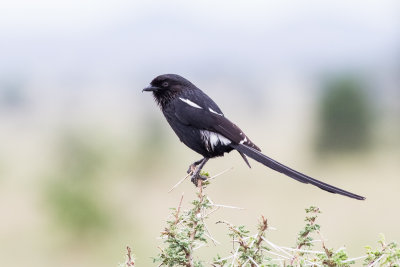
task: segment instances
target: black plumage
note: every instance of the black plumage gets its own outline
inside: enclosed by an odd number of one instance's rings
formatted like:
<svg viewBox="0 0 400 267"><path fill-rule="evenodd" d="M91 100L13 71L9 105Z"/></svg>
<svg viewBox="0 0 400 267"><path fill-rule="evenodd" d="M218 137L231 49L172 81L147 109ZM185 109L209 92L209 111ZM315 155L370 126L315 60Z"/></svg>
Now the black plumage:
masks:
<svg viewBox="0 0 400 267"><path fill-rule="evenodd" d="M193 167L198 166L192 176L192 181L195 182L201 169L208 160L210 158L221 156L233 150L237 150L250 168L246 155L253 159L274 170L282 173L298 181L311 184L331 193L335 193L361 200L366 198L327 184L294 170L262 154L260 149L247 137L241 129L225 117L221 110L213 100L188 80L176 74L164 74L153 79L149 86L142 90L153 92L153 96L171 127L182 142L190 148L203 156L204 158L190 165Z"/></svg>

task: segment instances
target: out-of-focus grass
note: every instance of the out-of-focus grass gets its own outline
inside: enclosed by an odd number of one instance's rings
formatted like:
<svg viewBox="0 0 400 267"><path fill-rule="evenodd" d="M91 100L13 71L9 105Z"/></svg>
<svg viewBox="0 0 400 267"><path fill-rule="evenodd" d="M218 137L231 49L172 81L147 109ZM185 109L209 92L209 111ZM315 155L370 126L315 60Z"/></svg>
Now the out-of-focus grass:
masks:
<svg viewBox="0 0 400 267"><path fill-rule="evenodd" d="M73 237L80 239L83 237L90 237L91 234L102 235L106 233L112 223L112 218L111 213L104 202L102 194L104 193L99 185L101 181L100 175L106 163L107 153L85 139L75 134L68 134L63 136L60 144L59 157L45 187L45 202L54 223L58 228L69 233Z"/></svg>
<svg viewBox="0 0 400 267"><path fill-rule="evenodd" d="M57 182L47 187L47 198L50 211L55 223L61 228L69 232L74 236L81 238L89 234L96 233L97 235L105 232L104 230L108 228L110 223L111 217L107 209L102 204L102 200L86 188L84 187L71 186L68 182Z"/></svg>

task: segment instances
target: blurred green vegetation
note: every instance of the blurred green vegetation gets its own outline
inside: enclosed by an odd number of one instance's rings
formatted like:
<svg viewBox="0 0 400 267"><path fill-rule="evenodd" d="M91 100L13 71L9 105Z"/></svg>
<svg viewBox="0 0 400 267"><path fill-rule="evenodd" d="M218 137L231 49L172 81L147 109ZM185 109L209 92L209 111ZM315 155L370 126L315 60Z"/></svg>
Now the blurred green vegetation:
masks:
<svg viewBox="0 0 400 267"><path fill-rule="evenodd" d="M328 81L324 89L320 105L319 116L319 130L316 142L317 153L324 154L335 152L351 152L365 150L370 146L372 141L373 113L374 109L373 104L368 97L368 93L363 83L360 79L353 77L340 77Z"/></svg>
<svg viewBox="0 0 400 267"><path fill-rule="evenodd" d="M105 168L107 153L89 139L81 137L76 134L69 134L62 137L60 144L59 153L60 157L57 160L56 166L46 185L46 204L53 220L57 227L69 233L73 237L80 238L94 234L97 236L105 234L112 224L112 217L110 209L102 196L101 183L101 173Z"/></svg>
<svg viewBox="0 0 400 267"><path fill-rule="evenodd" d="M76 186L72 186L65 182L58 182L51 185L48 189L48 193L47 197L49 201L51 211L57 225L73 234L77 237L81 237L82 234L86 235L89 233L94 233L98 234L103 232L110 224L110 217L107 211L96 196L85 188L81 188Z"/></svg>

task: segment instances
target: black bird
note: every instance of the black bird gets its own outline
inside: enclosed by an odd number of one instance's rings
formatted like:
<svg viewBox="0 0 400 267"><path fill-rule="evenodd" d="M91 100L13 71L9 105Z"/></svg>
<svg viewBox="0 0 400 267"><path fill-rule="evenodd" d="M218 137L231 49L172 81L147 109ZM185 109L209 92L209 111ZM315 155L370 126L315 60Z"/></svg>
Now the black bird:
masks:
<svg viewBox="0 0 400 267"><path fill-rule="evenodd" d="M302 183L308 183L318 187L326 191L339 194L360 200L364 200L366 198L355 194L317 180L290 168L262 154L260 149L247 137L241 129L225 117L221 110L213 100L188 80L176 74L164 74L153 79L149 86L142 90L152 92L155 100L161 109L166 119L181 141L190 148L203 156L203 159L195 162L189 168L188 174L191 169L195 169L192 175L192 181L197 186L197 178L199 178L199 172L210 158L221 156L235 149L239 152L248 166L251 167L245 155L274 170L282 173Z"/></svg>

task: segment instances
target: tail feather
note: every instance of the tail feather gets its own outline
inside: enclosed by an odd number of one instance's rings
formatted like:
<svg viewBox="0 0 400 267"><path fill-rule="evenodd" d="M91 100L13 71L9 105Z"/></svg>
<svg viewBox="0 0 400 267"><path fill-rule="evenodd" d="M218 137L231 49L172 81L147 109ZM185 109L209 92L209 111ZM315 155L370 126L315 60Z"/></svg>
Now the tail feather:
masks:
<svg viewBox="0 0 400 267"><path fill-rule="evenodd" d="M272 169L279 172L284 174L300 182L304 183L308 183L318 187L323 190L333 193L341 194L342 195L364 201L365 197L352 193L320 181L301 173L286 166L270 158L263 154L259 151L251 147L241 144L232 144L231 146L235 149L241 154L244 154L255 160Z"/></svg>
<svg viewBox="0 0 400 267"><path fill-rule="evenodd" d="M239 151L238 150L239 153L242 157L245 162L248 166L250 169L251 167L251 166L246 156L246 155Z"/></svg>

